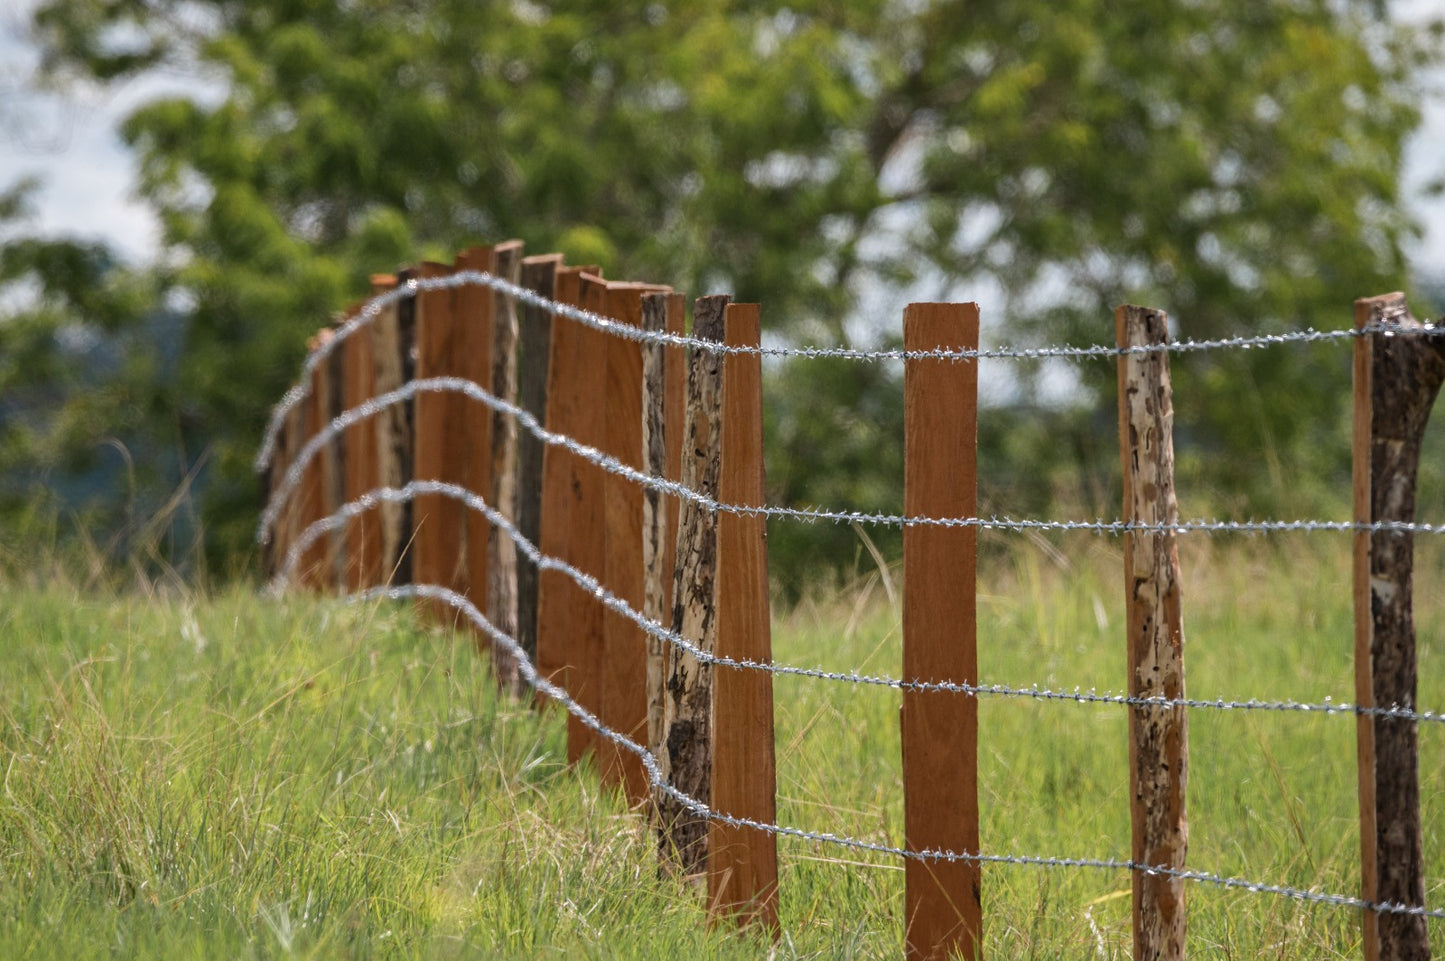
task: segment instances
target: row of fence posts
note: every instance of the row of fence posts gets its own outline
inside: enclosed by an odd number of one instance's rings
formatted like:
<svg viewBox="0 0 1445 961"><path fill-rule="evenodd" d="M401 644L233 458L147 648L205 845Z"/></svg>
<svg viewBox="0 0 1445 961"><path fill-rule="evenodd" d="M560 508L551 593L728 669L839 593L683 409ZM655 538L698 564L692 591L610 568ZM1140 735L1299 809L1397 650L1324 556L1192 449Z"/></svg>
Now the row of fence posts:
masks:
<svg viewBox="0 0 1445 961"><path fill-rule="evenodd" d="M548 430L730 506L764 505L761 356L622 338L473 283L396 299L313 370L309 396L285 421L269 476L274 490L304 443L337 415L417 378L463 377L535 416ZM310 462L273 531L270 556L278 563L306 528L377 487L400 488L412 479L448 482L479 494L546 554L592 576L628 605L718 657L765 664L771 661L765 519L664 495L517 428L516 419L453 392L424 392L349 425ZM353 592L385 584L434 583L465 595L550 678L611 729L649 747L666 782L719 813L765 825L776 820L772 674L710 663L648 634L555 568L538 571L486 517L441 494L419 494L408 503L379 503L303 551L296 579L313 590ZM1182 622L1166 315L1142 307L1120 307L1117 317L1120 443L1124 488L1124 548L1129 695L1175 702L1185 696ZM901 710L905 827L906 862L906 950L910 959L982 955L981 862L929 857L926 852L979 853L977 698L956 692L905 687ZM1391 326L1356 341L1355 520L1412 521L1420 434L1445 370L1441 338L1402 336L1418 328L1398 294L1357 302L1357 325ZM700 816L651 784L639 758L569 715L568 760L592 755L603 779L652 812L663 866L707 881L709 913L778 931L776 833ZM904 531L903 668L905 680L976 684L976 526L909 524ZM910 518L976 516L977 362L910 356L905 359L905 507ZM1366 901L1424 905L1415 721L1411 719L1358 716L1363 894ZM1415 709L1410 531L1368 528L1355 535L1357 703ZM373 279L373 293L462 270L483 270L550 299L652 331L687 333L684 297L663 286L604 281L597 266L566 267L560 254L526 258L516 241L465 250L452 266L430 263ZM1131 861L1179 873L1186 857L1187 716L1183 705L1130 706ZM1185 951L1184 879L1139 868L1132 870L1135 958L1180 958ZM979 316L974 304L911 304L903 316L904 347L910 352L978 349ZM760 308L713 295L695 301L690 332L696 339L741 348L760 347ZM1368 959L1428 956L1424 917L1364 910L1364 953ZM497 681L521 694L517 666L494 644ZM459 614L440 602L422 601L426 617L455 624Z"/></svg>

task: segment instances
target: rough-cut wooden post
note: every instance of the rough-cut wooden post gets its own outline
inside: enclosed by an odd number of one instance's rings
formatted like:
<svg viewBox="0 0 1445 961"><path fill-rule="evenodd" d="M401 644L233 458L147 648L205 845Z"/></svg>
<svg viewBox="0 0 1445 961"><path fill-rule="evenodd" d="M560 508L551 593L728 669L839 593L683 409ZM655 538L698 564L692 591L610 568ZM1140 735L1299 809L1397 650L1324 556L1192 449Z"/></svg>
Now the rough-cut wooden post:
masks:
<svg viewBox="0 0 1445 961"><path fill-rule="evenodd" d="M601 679L604 644L604 609L595 597L573 585L572 595L574 607L563 642L569 693L583 706L604 720ZM598 465L574 455L572 523L569 550L572 566L606 584L605 498L606 472ZM576 441L602 451L606 446L607 334L580 324L577 329L576 408L572 436ZM589 752L600 766L604 758L600 736L569 714L569 760L576 762ZM598 315L607 313L607 285L599 278L583 274L579 281L582 306Z"/></svg>
<svg viewBox="0 0 1445 961"><path fill-rule="evenodd" d="M547 379L553 315L548 309L524 303L519 308L519 360L518 391L519 405L541 422L545 422ZM531 431L522 430L518 433L516 522L521 533L533 544L539 544L544 443ZM537 607L538 573L534 565L519 555L517 559L517 638L519 645L533 663L537 665ZM562 254L525 257L521 263L520 285L549 299L555 299L556 274L563 261Z"/></svg>
<svg viewBox="0 0 1445 961"><path fill-rule="evenodd" d="M377 395L390 393L411 379L414 363L412 358L415 330L414 298L405 298L383 308L373 325L374 337L375 387ZM384 488L399 489L410 481L414 456L413 431L413 406L407 402L388 406L374 418L378 452L378 477ZM387 583L404 584L411 582L411 504L386 503L381 506L383 550L382 554L383 576ZM406 269L397 275L377 275L372 278L373 291L379 293L407 283L415 273Z"/></svg>
<svg viewBox="0 0 1445 961"><path fill-rule="evenodd" d="M326 456L323 462L324 480L324 495L323 508L325 517L334 515L345 501L345 472L348 455L346 431L341 431L324 449ZM325 387L323 420L328 424L341 414L345 408L344 400L345 382L345 356L342 349L333 349L325 363ZM327 588L339 592L345 591L347 554L344 527L332 531L328 536L330 554L326 570ZM335 328L328 332L334 337Z"/></svg>
<svg viewBox="0 0 1445 961"><path fill-rule="evenodd" d="M477 284L466 284L454 290L454 308L458 324L458 354L455 361L455 373L490 391L493 377L493 327L495 298L490 288ZM459 435L451 438L464 460L464 487L490 501L493 489L491 476L493 415L492 409L479 401L467 399ZM467 574L467 598L480 611L486 614L488 593L488 546L491 526L482 512L467 510L465 520L465 543ZM474 246L457 255L456 270L495 272L496 258L493 247ZM473 639L480 650L490 650L490 636L476 629Z"/></svg>
<svg viewBox="0 0 1445 961"><path fill-rule="evenodd" d="M1174 531L1139 530L1126 532L1123 539L1128 643L1128 692L1133 697L1183 699L1185 683L1179 561ZM1172 395L1167 351L1121 353L1118 364L1120 443L1124 492L1124 521L1147 526L1178 524L1178 510L1174 484ZM1183 870L1186 858L1187 716L1183 706L1133 706L1129 714L1131 795L1132 859L1137 864ZM1138 959L1182 959L1186 926L1184 883L1181 878L1147 873L1137 867L1133 872L1134 957ZM1123 349L1166 344L1168 338L1167 317L1162 311L1124 305L1116 310L1116 342Z"/></svg>
<svg viewBox="0 0 1445 961"><path fill-rule="evenodd" d="M358 514L349 521L346 528L346 560L344 570L344 589L356 592L382 583L381 513L374 509ZM345 434L344 500L352 502L379 485L376 427L372 421L363 419L347 428ZM374 329L368 325L354 330L342 348L345 369L343 403L346 409L354 409L375 396L375 363L373 347ZM354 317L358 310L354 307L348 314Z"/></svg>
<svg viewBox="0 0 1445 961"><path fill-rule="evenodd" d="M979 853L977 697L959 693L909 689L903 692L901 714L906 850ZM903 672L905 680L977 684L976 609L976 528L911 525L904 528ZM905 359L905 507L907 515L921 517L976 517L977 510L977 362L921 358ZM982 944L981 871L978 861L910 860L905 861L906 954L911 959L977 958ZM904 345L906 351L978 349L978 305L915 303L905 308Z"/></svg>
<svg viewBox="0 0 1445 961"><path fill-rule="evenodd" d="M677 359L667 345L650 341L643 346L643 408L642 441L645 472L654 477L677 480L674 450L680 455L680 413L674 410L668 388L678 381L670 375ZM642 559L645 580L642 612L647 619L660 625L671 624L670 592L675 571L675 499L652 487L643 490ZM666 642L649 633L647 640L646 686L647 690L648 748L657 759L664 753L664 706ZM685 301L681 294L650 293L642 298L642 327L651 334L669 332L670 318L681 318Z"/></svg>
<svg viewBox="0 0 1445 961"><path fill-rule="evenodd" d="M580 462L573 454L554 445L547 445L543 453L541 516L537 544L542 554L577 566L581 562L574 548L574 537L580 541L578 527L590 521L581 498ZM538 579L538 617L536 663L539 674L576 695L568 671L572 639L583 628L583 607L592 612L595 608L565 573L544 569ZM554 314L548 368L547 410L544 424L551 434L576 437L581 411L584 379L596 366L582 352L584 341L579 323L569 318ZM556 274L554 299L565 305L582 306L581 275L596 275L597 267L560 268ZM569 730L569 759L575 762L579 758L581 732ZM600 610L595 615L600 625Z"/></svg>
<svg viewBox="0 0 1445 961"><path fill-rule="evenodd" d="M1403 295L1394 293L1355 301L1356 327L1384 326L1357 339L1354 363L1354 516L1357 523L1414 522L1420 445L1431 409L1445 377L1445 338L1428 335L1410 314ZM1362 855L1362 897L1365 901L1423 906L1425 894L1418 770L1418 723L1408 719L1361 715L1357 719L1358 778ZM1399 530L1359 530L1354 539L1356 698L1360 706L1416 709L1417 668L1413 608L1413 533ZM1367 909L1363 914L1364 950L1366 959L1424 959L1430 956L1426 918L1397 912L1379 913Z"/></svg>
<svg viewBox="0 0 1445 961"><path fill-rule="evenodd" d="M455 499L437 494L417 494L413 499L413 573L416 583L431 584L465 592L467 571L463 562L464 506ZM453 393L424 392L414 397L415 435L414 477L418 480L464 483L462 463L455 442L467 409L465 398ZM416 380L453 375L458 349L458 324L454 323L450 288L419 292L416 298ZM420 607L439 623L457 623L460 616L443 602L425 600ZM421 265L421 279L446 278L452 271L449 266L429 262Z"/></svg>
<svg viewBox="0 0 1445 961"><path fill-rule="evenodd" d="M776 805L772 677L768 672L715 665L714 675L711 803L716 812L769 824L775 823ZM770 619L765 518L723 511L718 518L717 652L720 657L759 662L771 662ZM711 820L707 839L709 904L714 916L732 916L744 923L757 923L777 934L777 835ZM718 499L723 503L754 507L765 506L762 431L761 356L754 354L728 354L723 361L721 464ZM734 347L760 347L759 306L730 304L725 311L725 344Z"/></svg>
<svg viewBox="0 0 1445 961"><path fill-rule="evenodd" d="M609 726L636 742L645 743L648 736L646 635L634 621L613 610L604 611L604 645L601 666L601 715ZM605 583L610 590L637 612L644 608L643 522L645 491L642 485L609 471L604 481ZM614 334L608 335L605 360L607 374L605 451L629 468L640 469L644 466L643 435L643 366L641 345L637 341ZM650 799L649 780L638 756L609 741L602 754L604 781L621 784L633 805L642 805ZM609 284L606 293L607 316L628 327L640 327L643 295L652 292L665 292L665 288L635 284Z"/></svg>
<svg viewBox="0 0 1445 961"><path fill-rule="evenodd" d="M712 666L670 644L664 648L663 726L658 764L664 782L705 804L710 802L712 765ZM691 499L680 504L670 619L672 629L706 652L716 651L717 513ZM683 441L679 480L682 485L716 501L718 493L721 447L722 353L694 347L688 359L686 408L682 424ZM662 864L677 864L687 876L701 874L706 864L707 823L660 790L655 796ZM693 311L693 338L721 344L724 334L724 314L729 298L723 295L698 298Z"/></svg>
<svg viewBox="0 0 1445 961"><path fill-rule="evenodd" d="M335 444L327 442L312 458L303 471L303 480L299 489L301 509L298 518L297 536L309 526L327 516L331 489L329 482L335 472ZM336 556L334 537L328 534L314 540L302 554L300 562L300 582L312 590L325 592L334 588ZM313 369L310 380L310 391L304 403L306 412L305 437L308 442L319 434L329 421L331 381L329 364L322 362ZM310 339L307 349L313 354L334 335L330 329L323 329Z"/></svg>
<svg viewBox="0 0 1445 961"><path fill-rule="evenodd" d="M499 631L515 640L517 633L517 561L516 548L510 536L494 525L490 532L488 543L488 588L487 617ZM491 392L502 401L515 404L517 397L517 359L518 319L515 298L496 290L494 294ZM516 520L516 487L517 423L513 414L495 410L492 427L491 490L487 499L498 512L512 521ZM498 685L519 697L524 688L514 655L505 647L496 644L492 649L494 672ZM523 242L514 240L500 244L495 248L497 276L514 284L520 279Z"/></svg>

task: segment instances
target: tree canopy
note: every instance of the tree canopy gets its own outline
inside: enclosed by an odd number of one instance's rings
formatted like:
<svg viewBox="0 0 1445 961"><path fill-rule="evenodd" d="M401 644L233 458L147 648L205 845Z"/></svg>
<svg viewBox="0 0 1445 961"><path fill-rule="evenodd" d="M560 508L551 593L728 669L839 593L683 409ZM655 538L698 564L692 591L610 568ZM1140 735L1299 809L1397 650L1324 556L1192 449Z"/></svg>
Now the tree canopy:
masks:
<svg viewBox="0 0 1445 961"><path fill-rule="evenodd" d="M126 120L122 133L139 157L139 193L161 218L168 255L162 284L190 304L174 399L189 447L211 451L210 522L217 552L237 550L259 493L247 470L266 411L296 372L305 338L325 317L365 291L367 274L478 242L515 236L627 277L761 301L767 326L797 341L890 340L898 321L863 317L860 302L998 294L1007 316L984 318L994 341L1095 343L1112 341L1112 307L1127 300L1165 307L1185 337L1348 324L1350 300L1407 284L1402 245L1414 229L1400 202L1401 145L1417 122L1417 72L1439 55L1439 28L1402 30L1375 3L1305 0L1105 3L1101 0L1016 0L1006 3L804 0L783 5L689 0L643 4L452 0L48 0L34 14L48 82L112 85L153 69L191 71L197 92L147 103ZM777 499L886 508L902 500L876 442L900 421L887 370L809 363L780 374L770 423ZM1178 359L1176 381L1200 399L1176 415L1202 451L1297 450L1310 471L1332 472L1313 433L1338 427L1343 354L1308 350ZM1091 379L1083 378L1073 408L1046 415L1073 438L983 428L1000 450L1089 460ZM1268 502L1270 488L1225 456L1200 469L1224 489ZM996 474L997 500L1010 478L1023 486L1034 471ZM1016 403L1028 405L1033 381L1024 376Z"/></svg>

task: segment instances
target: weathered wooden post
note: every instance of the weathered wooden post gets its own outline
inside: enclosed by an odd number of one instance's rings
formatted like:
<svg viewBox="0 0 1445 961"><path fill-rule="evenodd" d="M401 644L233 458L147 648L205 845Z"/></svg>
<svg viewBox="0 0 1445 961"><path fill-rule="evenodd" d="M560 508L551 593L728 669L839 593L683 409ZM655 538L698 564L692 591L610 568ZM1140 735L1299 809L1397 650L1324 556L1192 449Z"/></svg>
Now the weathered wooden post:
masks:
<svg viewBox="0 0 1445 961"><path fill-rule="evenodd" d="M901 709L906 849L911 852L944 851L977 855L980 843L978 788L978 709L975 695L909 688L904 690ZM905 358L905 511L911 517L975 517L977 509L977 361L911 357ZM976 610L976 527L966 526L907 525L904 530L903 672L905 681L977 683ZM979 861L909 858L905 863L907 956L911 959L977 958L982 944L981 871ZM978 349L979 325L977 304L913 304L905 308L904 347L909 352Z"/></svg>
<svg viewBox="0 0 1445 961"><path fill-rule="evenodd" d="M1356 342L1354 361L1354 519L1359 525L1414 522L1420 446L1430 412L1445 376L1445 338L1430 335L1410 314L1403 294L1396 293L1355 301L1355 325L1365 331ZM1412 719L1361 714L1357 719L1358 786L1362 857L1362 900L1423 907L1425 894L1419 788L1418 723ZM1413 533L1407 530L1359 529L1354 538L1354 581L1356 697L1359 706L1416 710L1417 668L1413 608ZM1429 958L1428 926L1423 916L1366 909L1363 914L1364 954L1368 961Z"/></svg>
<svg viewBox="0 0 1445 961"><path fill-rule="evenodd" d="M668 784L703 803L711 803L713 666L669 644L663 650L663 710L658 759L661 775ZM671 601L671 629L705 651L716 652L717 512L689 499L680 505ZM688 360L680 484L708 498L717 500L721 454L722 353L694 346ZM686 875L699 875L706 866L708 822L685 808L660 790L655 797L662 864L676 863ZM693 307L693 338L722 344L727 296L698 298Z"/></svg>
<svg viewBox="0 0 1445 961"><path fill-rule="evenodd" d="M515 638L517 633L517 555L511 537L494 525L489 532L487 546L487 619L504 635ZM517 359L518 317L514 298L499 291L493 291L493 328L491 393L504 402L515 405L517 390ZM482 493L497 511L512 521L516 520L516 479L517 423L513 415L499 410L493 412L491 439L491 489ZM494 674L500 687L519 696L523 686L514 656L507 648L497 645L492 648ZM515 284L520 279L523 242L514 240L496 245L496 276Z"/></svg>
<svg viewBox="0 0 1445 961"><path fill-rule="evenodd" d="M776 823L776 800L772 676L769 672L715 665L713 700L711 805L719 813L767 824ZM723 511L717 521L717 652L720 657L764 663L772 660L765 517ZM714 916L729 915L744 923L757 923L777 934L777 836L761 829L733 825L710 819L707 840L709 906ZM723 503L762 508L765 504L762 426L761 356L756 353L733 353L723 359L721 450L718 500ZM729 304L724 316L725 342L729 347L760 348L759 306Z"/></svg>
<svg viewBox="0 0 1445 961"><path fill-rule="evenodd" d="M466 284L454 290L454 307L458 323L458 355L455 360L457 374L488 390L492 388L495 298L490 288L476 284ZM493 492L492 469L493 410L481 402L467 398L459 433L449 438L463 459L463 482L466 488L490 501ZM465 517L466 589L468 600L486 615L489 589L488 561L491 524L481 512L468 510ZM473 246L461 252L456 259L456 269L493 273L496 269L496 255L493 246ZM490 650L490 637L478 629L473 636L479 650Z"/></svg>
<svg viewBox="0 0 1445 961"><path fill-rule="evenodd" d="M326 517L331 509L332 479L336 474L336 451L334 442L327 442L303 469L303 480L298 489L300 509L296 531L297 537L312 524ZM334 590L337 555L334 534L328 533L316 539L301 553L299 581L314 592ZM321 362L314 367L310 376L310 390L303 404L305 411L304 440L308 443L320 434L330 421L331 371L329 363ZM309 340L307 349L313 354L331 339L333 332L328 328L320 331Z"/></svg>
<svg viewBox="0 0 1445 961"><path fill-rule="evenodd" d="M1172 436L1173 411L1167 352L1162 349L1139 351L1141 347L1162 348L1168 341L1167 317L1162 311L1124 305L1116 310L1116 338L1122 352L1118 363L1120 445L1123 475L1125 522L1142 528L1124 534L1124 565L1127 614L1128 694L1139 698L1182 699L1185 692L1180 574L1175 531L1159 528L1178 523ZM1133 705L1129 713L1132 850L1134 864L1183 870L1187 851L1186 793L1188 764L1186 711L1179 705ZM1186 927L1184 880L1137 867L1133 871L1134 958L1139 959L1183 959Z"/></svg>
<svg viewBox="0 0 1445 961"><path fill-rule="evenodd" d="M384 308L373 323L374 384L378 396L398 389L412 378L415 325L415 299L407 297ZM382 411L374 418L377 441L379 482L385 487L399 490L411 480L414 455L413 428L413 404L396 404ZM411 582L411 505L407 503L386 503L381 506L382 552L382 571L385 583L404 584ZM414 275L413 270L405 270L396 275L377 275L372 277L373 292L379 293L407 283Z"/></svg>
<svg viewBox="0 0 1445 961"><path fill-rule="evenodd" d="M545 423L548 367L553 321L550 310L530 304L519 306L518 352L519 356L518 390L519 406L534 416L539 423ZM529 430L518 434L517 461L517 527L533 545L540 544L540 523L542 476L545 444ZM538 665L537 634L538 572L535 565L518 556L517 581L517 638L519 645L534 665ZM525 257L521 262L520 285L548 299L555 299L556 274L564 262L561 254Z"/></svg>

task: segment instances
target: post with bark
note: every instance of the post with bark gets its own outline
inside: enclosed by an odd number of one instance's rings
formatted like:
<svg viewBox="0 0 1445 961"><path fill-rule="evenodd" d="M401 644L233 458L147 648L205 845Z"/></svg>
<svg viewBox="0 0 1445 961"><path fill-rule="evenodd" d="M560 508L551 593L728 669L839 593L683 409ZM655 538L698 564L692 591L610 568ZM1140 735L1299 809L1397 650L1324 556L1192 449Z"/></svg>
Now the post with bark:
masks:
<svg viewBox="0 0 1445 961"><path fill-rule="evenodd" d="M906 850L978 855L980 842L978 787L978 709L975 695L910 687L903 692L901 712ZM975 517L977 512L977 360L908 357L905 361L905 513L915 517ZM976 633L976 527L911 525L904 528L903 668L905 681L978 684ZM905 863L906 951L909 959L977 958L982 944L981 870L979 861L909 858ZM977 350L979 333L977 304L909 304L904 315L905 351Z"/></svg>
<svg viewBox="0 0 1445 961"><path fill-rule="evenodd" d="M490 390L493 374L494 320L495 298L490 288L469 283L454 290L454 308L458 322L458 355L454 360L456 374ZM490 502L492 494L492 451L493 411L482 402L467 398L458 435L451 439L462 459L464 486ZM486 614L488 601L488 557L491 526L483 513L467 509L464 528L467 597L480 613ZM456 259L456 270L496 272L496 255L493 246L474 246L460 253ZM491 637L478 629L473 637L479 650L490 651Z"/></svg>
<svg viewBox="0 0 1445 961"><path fill-rule="evenodd" d="M372 509L358 514L348 521L345 534L346 558L343 574L343 588L349 592L356 592L381 584L383 579L382 563L381 516L379 510ZM345 434L344 500L353 502L379 485L376 427L371 419L362 419L348 427ZM373 342L374 328L369 325L355 328L342 347L344 371L343 404L346 409L355 409L376 395ZM354 317L360 308L353 308L348 314Z"/></svg>
<svg viewBox="0 0 1445 961"><path fill-rule="evenodd" d="M487 619L503 634L514 639L517 635L517 561L515 544L510 536L494 524L489 532L487 555ZM515 298L500 291L493 291L492 394L505 403L515 404L517 393L517 353L518 319ZM488 502L501 514L515 523L517 427L514 415L499 410L493 412L491 439L491 490L485 494ZM508 692L520 696L523 686L516 659L511 650L495 644L492 648L493 667L497 683ZM515 284L519 281L524 243L513 239L495 247L496 276Z"/></svg>
<svg viewBox="0 0 1445 961"><path fill-rule="evenodd" d="M1421 443L1431 408L1445 378L1445 341L1412 317L1401 293L1355 301L1355 325L1364 332L1356 342L1354 362L1354 519L1360 525L1413 523ZM1417 723L1413 719L1360 714L1357 718L1358 785L1362 856L1362 900L1423 907L1425 893L1418 769L1419 757ZM1363 528L1356 530L1354 548L1356 698L1359 706L1416 710L1417 667L1413 609L1413 535L1410 531ZM1430 954L1427 923L1424 916L1364 909L1362 921L1365 959L1426 959Z"/></svg>
<svg viewBox="0 0 1445 961"><path fill-rule="evenodd" d="M543 451L538 547L542 554L581 568L582 559L577 549L586 525L595 523L595 511L588 511L582 497L581 460L573 453L550 443ZM584 619L593 615L600 626L600 613L566 574L551 569L539 572L536 665L540 675L577 696L568 668L573 638L587 629ZM554 314L548 366L547 410L544 425L550 434L574 437L586 429L579 423L587 413L582 404L584 380L597 369L583 352L584 340L578 321ZM597 267L559 268L555 280L555 299L562 304L581 306L581 276L595 275ZM575 762L580 755L581 724L571 717L568 738L569 760Z"/></svg>
<svg viewBox="0 0 1445 961"><path fill-rule="evenodd" d="M715 812L767 824L775 823L776 805L772 678L769 672L715 665L713 697L711 803ZM772 662L765 518L724 510L717 519L717 655L737 661ZM714 916L730 916L745 924L757 923L777 935L777 841L776 834L710 819L707 840L709 906ZM761 356L756 353L732 353L723 360L721 460L718 501L746 507L765 506L762 437ZM725 311L725 342L729 347L760 348L759 306L730 304Z"/></svg>
<svg viewBox="0 0 1445 961"><path fill-rule="evenodd" d="M711 803L713 666L671 644L663 648L663 716L657 755L662 781L703 803ZM706 652L716 652L717 511L690 499L680 503L670 618L671 629ZM715 501L718 495L721 453L722 353L694 346L688 359L679 481L685 487ZM662 864L678 866L685 875L699 876L706 868L707 822L672 797L658 789L655 801ZM727 296L710 296L696 300L693 313L693 338L722 344Z"/></svg>
<svg viewBox="0 0 1445 961"><path fill-rule="evenodd" d="M540 423L545 423L547 380L553 315L546 308L523 303L519 308L518 355L518 404ZM540 544L540 517L544 444L532 431L522 430L518 433L516 526L533 545ZM517 637L519 645L533 664L537 665L537 608L538 574L536 566L519 555L517 561ZM520 285L548 299L555 299L556 275L564 259L559 253L524 258L521 265Z"/></svg>
<svg viewBox="0 0 1445 961"><path fill-rule="evenodd" d="M652 477L677 481L681 447L681 411L679 394L682 347L649 340L643 346L643 407L642 441L645 473ZM676 563L676 516L677 498L650 487L643 490L642 561L645 579L642 614L657 626L671 623L671 596ZM669 644L651 633L647 637L646 681L649 751L659 760L664 752L664 728L665 656ZM642 295L642 326L648 333L675 333L681 328L685 309L683 296L675 293L654 293Z"/></svg>
<svg viewBox="0 0 1445 961"><path fill-rule="evenodd" d="M1116 334L1121 353L1118 364L1120 445L1123 475L1125 523L1142 527L1124 534L1124 550L1129 696L1138 698L1183 699L1185 692L1180 574L1175 531L1161 528L1178 523L1172 435L1172 395L1167 352L1167 316L1161 311L1131 305L1116 309ZM1186 860L1187 715L1182 705L1132 705L1129 714L1132 851L1134 864L1182 870ZM1176 876L1152 874L1137 866L1133 872L1134 958L1182 959L1186 926L1184 881Z"/></svg>

